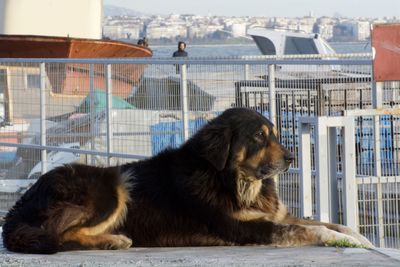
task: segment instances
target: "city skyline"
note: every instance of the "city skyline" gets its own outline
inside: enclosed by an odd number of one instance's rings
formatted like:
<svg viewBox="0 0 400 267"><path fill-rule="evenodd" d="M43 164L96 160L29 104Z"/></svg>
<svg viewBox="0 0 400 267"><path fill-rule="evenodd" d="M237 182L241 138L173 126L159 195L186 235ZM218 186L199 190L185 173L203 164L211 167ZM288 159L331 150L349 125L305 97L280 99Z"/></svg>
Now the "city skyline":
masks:
<svg viewBox="0 0 400 267"><path fill-rule="evenodd" d="M400 0L382 0L378 1L374 0L337 0L329 2L318 0L281 0L277 1L249 0L240 2L228 0L215 0L191 1L175 0L165 1L155 0L137 1L133 2L130 0L103 0L104 4L118 6L133 9L139 12L151 14L172 14L170 13L183 14L214 15L225 16L255 16L276 17L280 16L289 17L305 16L311 13L315 16L332 16L339 15L349 17L368 17L372 18L400 16Z"/></svg>

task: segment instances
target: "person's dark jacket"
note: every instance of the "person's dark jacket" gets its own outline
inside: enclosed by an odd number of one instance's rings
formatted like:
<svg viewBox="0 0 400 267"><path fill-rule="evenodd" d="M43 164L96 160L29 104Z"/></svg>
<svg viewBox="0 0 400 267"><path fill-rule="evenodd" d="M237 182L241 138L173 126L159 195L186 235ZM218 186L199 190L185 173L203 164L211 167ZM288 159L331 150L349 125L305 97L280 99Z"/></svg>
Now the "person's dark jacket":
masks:
<svg viewBox="0 0 400 267"><path fill-rule="evenodd" d="M187 57L188 55L188 53L186 51L182 50L178 50L173 53L173 57Z"/></svg>
<svg viewBox="0 0 400 267"><path fill-rule="evenodd" d="M179 48L180 46L178 43L178 50L173 53L173 57L187 57L188 55L188 53L186 51L182 50ZM179 65L175 65L176 69L176 73L178 74L180 73L180 69Z"/></svg>

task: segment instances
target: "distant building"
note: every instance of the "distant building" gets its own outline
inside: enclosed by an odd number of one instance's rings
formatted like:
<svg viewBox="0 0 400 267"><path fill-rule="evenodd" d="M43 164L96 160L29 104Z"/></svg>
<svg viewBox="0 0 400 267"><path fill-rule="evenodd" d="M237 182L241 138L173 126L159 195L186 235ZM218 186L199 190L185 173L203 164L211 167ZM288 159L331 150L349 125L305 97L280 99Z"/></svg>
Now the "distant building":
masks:
<svg viewBox="0 0 400 267"><path fill-rule="evenodd" d="M120 39L124 38L123 29L124 28L120 25L104 25L103 28L103 37L109 38L112 39Z"/></svg>
<svg viewBox="0 0 400 267"><path fill-rule="evenodd" d="M158 39L165 38L170 39L180 37L186 38L187 36L187 30L186 26L182 25L149 25L146 30L146 37L150 39Z"/></svg>
<svg viewBox="0 0 400 267"><path fill-rule="evenodd" d="M335 25L334 24L333 31L333 40L336 41L355 41L357 40L355 35L354 33L354 29L353 24L347 21L346 22L342 22Z"/></svg>
<svg viewBox="0 0 400 267"><path fill-rule="evenodd" d="M140 35L140 26L138 25L127 25L127 26L123 28L123 33L124 37L122 38L127 39L139 39Z"/></svg>
<svg viewBox="0 0 400 267"><path fill-rule="evenodd" d="M366 21L344 21L334 26L334 34L333 38L337 41L361 41L366 39L369 38L370 34L370 22Z"/></svg>
<svg viewBox="0 0 400 267"><path fill-rule="evenodd" d="M221 25L213 25L199 24L201 25L197 25L190 27L188 27L187 32L187 38L192 39L201 38L205 38L210 37L216 32L223 30L224 27Z"/></svg>
<svg viewBox="0 0 400 267"><path fill-rule="evenodd" d="M335 26L336 21L333 19L329 17L321 17L320 19L319 17L314 25L314 31L315 33L319 33L322 38L326 40L329 40L333 38L334 24Z"/></svg>
<svg viewBox="0 0 400 267"><path fill-rule="evenodd" d="M190 14L174 14L166 16L155 15L147 16L121 16L105 17L103 23L104 36L115 39L126 38L136 39L141 36L145 36L150 39L175 39L179 38L198 39L208 38L223 39L245 35L247 28L262 27L277 29L284 29L298 32L315 33L319 33L325 40L342 41L353 41L364 40L369 37L370 31L370 26L375 20L362 18L352 19L336 17L323 17L317 18L311 15L297 18L279 17L239 17L217 16L202 16ZM399 22L397 17L380 19L379 22ZM17 1L32 1L30 0L14 0ZM227 33L228 30L231 34Z"/></svg>
<svg viewBox="0 0 400 267"><path fill-rule="evenodd" d="M370 36L371 26L370 22L366 21L358 21L356 23L354 32L357 39L358 40L365 40L369 38Z"/></svg>

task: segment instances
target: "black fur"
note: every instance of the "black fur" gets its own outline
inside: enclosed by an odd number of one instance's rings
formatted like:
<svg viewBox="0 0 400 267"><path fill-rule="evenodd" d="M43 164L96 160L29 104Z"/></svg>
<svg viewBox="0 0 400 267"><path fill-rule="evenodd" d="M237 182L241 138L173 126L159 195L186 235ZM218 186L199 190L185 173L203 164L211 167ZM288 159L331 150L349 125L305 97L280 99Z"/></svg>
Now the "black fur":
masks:
<svg viewBox="0 0 400 267"><path fill-rule="evenodd" d="M272 177L286 170L293 159L290 153L279 144L277 138L272 132L273 125L257 112L245 109L230 109L210 122L178 149L168 149L153 157L139 162L134 162L117 167L102 168L76 164L54 169L40 177L36 184L31 187L8 213L3 228L3 245L11 251L31 253L53 253L63 250L92 248L69 242L64 242L61 236L74 228L95 226L108 218L116 208L118 200L117 187L121 181L120 174L129 174L129 179L124 183L131 185L127 216L121 225L109 231L110 234L122 234L132 239L134 246L175 246L271 244L274 232L289 230L296 226L279 225L272 221L261 220L243 221L233 218L231 214L246 209L258 209L271 214L277 212L279 203ZM255 200L246 203L238 193L238 187L242 179L251 179L250 187L262 180L262 186ZM263 125L271 131L263 135L256 135ZM263 149L269 153L261 157L254 157ZM239 175L239 170L244 173L243 177Z"/></svg>

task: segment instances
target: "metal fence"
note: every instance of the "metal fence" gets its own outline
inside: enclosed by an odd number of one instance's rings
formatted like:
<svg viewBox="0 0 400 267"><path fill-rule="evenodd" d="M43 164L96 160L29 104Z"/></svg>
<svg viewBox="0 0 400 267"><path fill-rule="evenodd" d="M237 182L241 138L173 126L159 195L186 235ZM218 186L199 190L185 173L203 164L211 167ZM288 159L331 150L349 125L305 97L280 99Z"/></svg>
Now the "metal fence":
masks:
<svg viewBox="0 0 400 267"><path fill-rule="evenodd" d="M150 156L169 146L178 146L205 123L228 108L238 106L250 107L257 110L275 122L279 129L281 142L297 155L296 161L288 173L280 177L279 188L281 197L295 215L305 216L301 176L303 168L299 161L299 119L305 117L341 116L345 110L370 109L374 106L372 100L371 60L369 55L332 55L322 60L319 56L303 58L250 57L223 59L42 59L0 59L0 114L2 118L0 130L0 210L7 210L27 187L42 173L62 164L78 161L84 163L99 165L117 164ZM380 160L376 158L373 122L375 117L355 116L354 145L356 150L354 162L356 172L351 181L358 183L358 218L357 227L377 245L399 248L400 217L398 211L399 199L399 125L398 115L388 115L381 118L382 130L380 134ZM336 209L328 220L346 224L344 203L342 194L343 148L341 141L342 131L340 127L334 131L337 147L333 153L336 167L329 179L335 176L331 197ZM311 126L310 139L311 215L319 219L321 202L315 188L316 180L321 179L316 170L321 162L314 144L318 138L315 127ZM400 82L386 82L381 88L382 108L399 108ZM377 166L381 166L382 172L376 173Z"/></svg>

